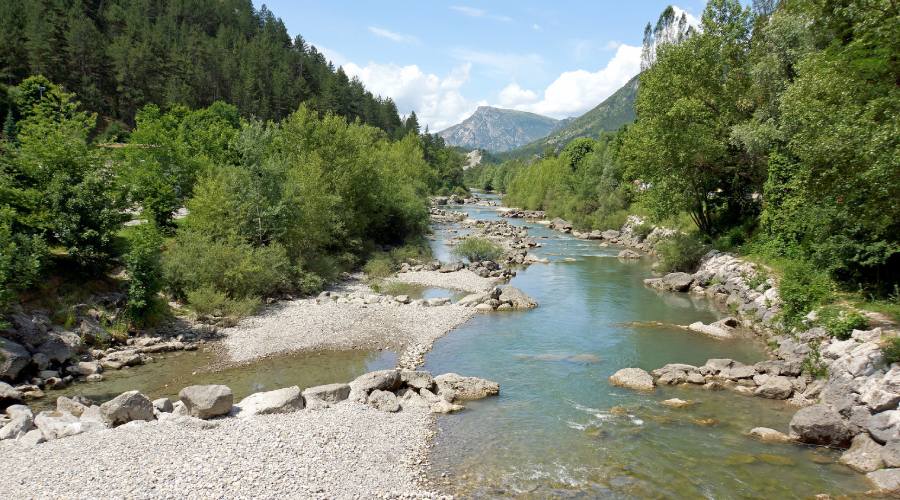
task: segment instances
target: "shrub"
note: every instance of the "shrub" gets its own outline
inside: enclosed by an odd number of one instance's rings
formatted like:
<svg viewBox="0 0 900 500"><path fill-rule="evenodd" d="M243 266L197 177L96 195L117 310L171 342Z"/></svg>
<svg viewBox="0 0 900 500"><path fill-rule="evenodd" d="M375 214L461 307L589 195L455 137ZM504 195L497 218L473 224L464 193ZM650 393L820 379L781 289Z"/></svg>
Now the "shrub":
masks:
<svg viewBox="0 0 900 500"><path fill-rule="evenodd" d="M678 233L658 244L657 248L660 258L660 267L662 271L669 272L679 271L688 272L693 272L699 265L701 259L707 250L707 247L698 240L695 236L682 233Z"/></svg>
<svg viewBox="0 0 900 500"><path fill-rule="evenodd" d="M151 223L140 225L132 232L129 251L125 256L125 266L130 279L129 285L127 310L129 318L134 322L141 323L146 319L146 315L153 306L154 300L162 285L162 272L161 253L162 239L155 225Z"/></svg>
<svg viewBox="0 0 900 500"><path fill-rule="evenodd" d="M818 269L808 262L804 261L790 261L785 265L783 276L780 282L779 293L784 305L783 312L785 323L789 326L797 324L809 311L826 302L832 297L833 289L833 284L827 273Z"/></svg>
<svg viewBox="0 0 900 500"><path fill-rule="evenodd" d="M455 246L452 251L453 255L467 259L471 262L477 262L491 260L495 260L503 254L503 248L499 245L487 239L476 237L468 237Z"/></svg>
<svg viewBox="0 0 900 500"><path fill-rule="evenodd" d="M392 274L394 270L394 266L389 254L383 252L379 252L368 261L363 268L364 271L370 280L386 278Z"/></svg>
<svg viewBox="0 0 900 500"><path fill-rule="evenodd" d="M821 354L819 350L819 345L817 342L813 342L809 353L802 363L801 368L802 371L810 374L815 378L825 378L827 375L827 367L821 358Z"/></svg>
<svg viewBox="0 0 900 500"><path fill-rule="evenodd" d="M864 329L868 327L868 321L866 317L855 311L850 311L834 307L826 307L819 310L819 322L828 332L832 336L842 340L849 339L854 329Z"/></svg>
<svg viewBox="0 0 900 500"><path fill-rule="evenodd" d="M259 306L259 302L257 298L251 297L236 299L230 298L224 293L217 290L210 286L205 286L195 290L191 290L186 293L188 302L191 308L200 315L221 316L237 318L253 314Z"/></svg>
<svg viewBox="0 0 900 500"><path fill-rule="evenodd" d="M642 241L647 238L654 228L653 225L646 222L641 223L633 226L632 228L632 232L636 238L640 241Z"/></svg>
<svg viewBox="0 0 900 500"><path fill-rule="evenodd" d="M461 186L456 186L453 190L452 192L453 194L463 198L468 198L470 195L469 191L465 188Z"/></svg>
<svg viewBox="0 0 900 500"><path fill-rule="evenodd" d="M889 365L896 362L900 361L900 337L890 337L882 347L882 351L885 362Z"/></svg>

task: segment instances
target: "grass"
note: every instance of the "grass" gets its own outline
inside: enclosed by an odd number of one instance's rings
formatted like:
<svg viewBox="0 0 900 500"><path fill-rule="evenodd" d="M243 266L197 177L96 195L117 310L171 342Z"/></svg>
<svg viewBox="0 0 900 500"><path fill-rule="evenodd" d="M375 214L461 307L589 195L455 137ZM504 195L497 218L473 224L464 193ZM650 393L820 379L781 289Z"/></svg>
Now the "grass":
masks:
<svg viewBox="0 0 900 500"><path fill-rule="evenodd" d="M473 237L467 237L459 243L453 248L452 253L456 256L465 258L472 262L491 261L495 260L503 254L503 248L499 245L485 238Z"/></svg>

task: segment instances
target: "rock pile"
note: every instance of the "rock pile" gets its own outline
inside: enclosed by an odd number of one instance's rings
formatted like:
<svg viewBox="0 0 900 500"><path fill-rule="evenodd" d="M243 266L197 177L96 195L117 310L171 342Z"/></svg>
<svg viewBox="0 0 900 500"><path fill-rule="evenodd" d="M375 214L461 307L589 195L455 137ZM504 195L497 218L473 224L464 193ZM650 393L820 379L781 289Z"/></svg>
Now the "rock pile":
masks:
<svg viewBox="0 0 900 500"><path fill-rule="evenodd" d="M542 219L546 217L546 213L541 210L527 210L513 209L510 209L499 212L501 217L510 218L535 219Z"/></svg>
<svg viewBox="0 0 900 500"><path fill-rule="evenodd" d="M500 311L525 310L537 307L537 302L519 289L509 286L503 287L496 287L488 292L482 293L476 293L468 295L459 300L456 304L466 307L473 307L478 311L486 312L495 310Z"/></svg>

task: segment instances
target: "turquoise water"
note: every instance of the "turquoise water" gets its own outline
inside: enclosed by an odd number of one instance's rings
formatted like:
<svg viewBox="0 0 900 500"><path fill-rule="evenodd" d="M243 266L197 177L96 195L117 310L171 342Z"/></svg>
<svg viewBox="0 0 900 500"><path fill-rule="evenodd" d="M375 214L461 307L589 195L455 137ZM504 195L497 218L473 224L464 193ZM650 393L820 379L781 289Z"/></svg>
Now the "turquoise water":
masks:
<svg viewBox="0 0 900 500"><path fill-rule="evenodd" d="M424 366L433 373L452 372L489 378L502 384L500 397L470 403L463 413L441 417L433 455L433 478L451 492L467 496L570 496L640 498L804 498L820 493L840 494L868 489L861 476L834 462L834 453L795 446L757 443L743 435L752 427L765 426L785 430L794 410L783 403L696 388L660 388L648 395L610 386L607 378L619 368L634 366L650 370L672 361L699 364L712 357L728 357L748 363L764 359L763 346L752 340L717 341L673 327L640 325L649 322L683 325L695 321L711 322L721 315L705 301L681 295L657 293L645 287L641 281L651 274L649 262L623 262L614 257L618 249L601 247L598 243L576 240L534 224L528 232L545 245L534 253L551 258L551 265L535 264L520 272L510 283L538 300L540 306L532 311L479 315L459 329L437 341ZM658 403L673 396L696 402L690 408L672 409ZM461 207L481 219L495 216L492 209Z"/></svg>

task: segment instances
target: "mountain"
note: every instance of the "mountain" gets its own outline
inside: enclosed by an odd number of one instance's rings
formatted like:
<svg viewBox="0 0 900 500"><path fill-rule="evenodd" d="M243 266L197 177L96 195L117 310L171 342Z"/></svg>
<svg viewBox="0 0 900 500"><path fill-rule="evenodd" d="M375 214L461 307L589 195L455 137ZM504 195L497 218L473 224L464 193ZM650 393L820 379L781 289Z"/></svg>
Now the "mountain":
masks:
<svg viewBox="0 0 900 500"><path fill-rule="evenodd" d="M498 156L502 160L517 158L529 158L543 153L547 147L553 147L555 151L559 151L569 142L578 137L598 137L603 131L614 131L634 121L635 115L634 107L638 84L638 76L635 77L597 106L579 117L565 120L563 124L547 136L539 138L523 146L505 152Z"/></svg>
<svg viewBox="0 0 900 500"><path fill-rule="evenodd" d="M468 149L483 149L493 152L502 152L518 147L545 136L557 128L560 122L555 119L528 112L497 108L486 106L480 106L468 119L437 133L450 145L464 147Z"/></svg>

